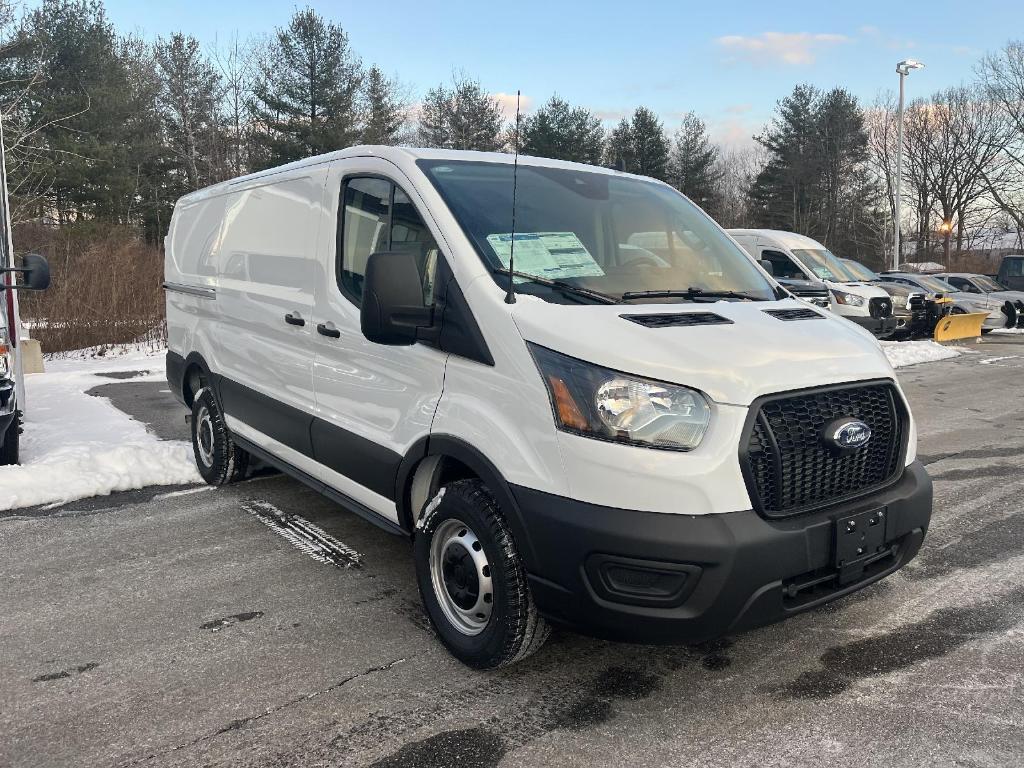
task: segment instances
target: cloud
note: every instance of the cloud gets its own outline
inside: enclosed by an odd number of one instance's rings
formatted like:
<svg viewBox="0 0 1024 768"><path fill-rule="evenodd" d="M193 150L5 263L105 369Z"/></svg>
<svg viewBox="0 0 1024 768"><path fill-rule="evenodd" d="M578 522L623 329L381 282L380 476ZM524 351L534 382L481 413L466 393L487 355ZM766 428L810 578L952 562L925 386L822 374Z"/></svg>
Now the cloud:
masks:
<svg viewBox="0 0 1024 768"><path fill-rule="evenodd" d="M727 106L724 110L726 113L739 115L750 111L753 107L753 105L749 103L744 103Z"/></svg>
<svg viewBox="0 0 1024 768"><path fill-rule="evenodd" d="M490 94L498 103L506 120L515 120L516 108L517 95L500 92ZM532 98L526 95L522 95L519 100L520 114L526 114L531 110L533 102Z"/></svg>
<svg viewBox="0 0 1024 768"><path fill-rule="evenodd" d="M615 109L598 109L590 111L603 122L617 122L631 114L631 112L627 110Z"/></svg>
<svg viewBox="0 0 1024 768"><path fill-rule="evenodd" d="M728 35L717 38L715 42L722 48L755 62L779 62L791 65L801 65L813 63L819 50L847 42L849 38L844 35L827 33L791 33L765 32L755 36Z"/></svg>

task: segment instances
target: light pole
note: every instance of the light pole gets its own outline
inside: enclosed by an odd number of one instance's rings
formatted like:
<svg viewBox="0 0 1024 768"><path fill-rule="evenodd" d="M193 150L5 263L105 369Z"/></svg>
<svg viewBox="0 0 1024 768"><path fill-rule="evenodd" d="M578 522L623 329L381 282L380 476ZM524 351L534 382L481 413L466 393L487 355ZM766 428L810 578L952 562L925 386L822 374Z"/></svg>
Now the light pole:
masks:
<svg viewBox="0 0 1024 768"><path fill-rule="evenodd" d="M900 248L901 194L903 135L904 88L904 80L911 70L923 68L924 64L916 60L909 59L899 62L895 69L899 75L898 130L896 182L894 217L894 246L893 269L898 271L901 253Z"/></svg>

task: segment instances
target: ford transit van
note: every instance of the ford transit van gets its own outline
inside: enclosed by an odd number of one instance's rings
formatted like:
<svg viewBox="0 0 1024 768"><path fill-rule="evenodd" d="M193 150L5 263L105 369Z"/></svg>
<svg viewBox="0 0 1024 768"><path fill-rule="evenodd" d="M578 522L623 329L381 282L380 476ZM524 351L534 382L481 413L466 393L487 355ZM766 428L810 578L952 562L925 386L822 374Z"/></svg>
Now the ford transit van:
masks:
<svg viewBox="0 0 1024 768"><path fill-rule="evenodd" d="M387 147L356 147L229 181L188 195L177 202L166 243L169 387L189 409L198 471L213 485L238 480L252 457L270 463L393 534L410 538L419 590L438 637L457 658L481 669L510 664L538 649L553 622L599 636L649 642L699 642L783 619L860 589L905 565L921 546L931 515L931 483L916 455L915 422L894 373L874 338L844 320L792 297L712 220L673 188L654 180L584 165L499 154Z"/></svg>
<svg viewBox="0 0 1024 768"><path fill-rule="evenodd" d="M761 229L733 229L728 232L757 260L771 264L774 275L780 278L792 278L815 281L827 287L830 294L832 311L865 328L879 339L891 338L897 332L897 320L893 316L893 306L889 294L882 288L862 281L846 269L839 259L820 243L806 236L791 232Z"/></svg>

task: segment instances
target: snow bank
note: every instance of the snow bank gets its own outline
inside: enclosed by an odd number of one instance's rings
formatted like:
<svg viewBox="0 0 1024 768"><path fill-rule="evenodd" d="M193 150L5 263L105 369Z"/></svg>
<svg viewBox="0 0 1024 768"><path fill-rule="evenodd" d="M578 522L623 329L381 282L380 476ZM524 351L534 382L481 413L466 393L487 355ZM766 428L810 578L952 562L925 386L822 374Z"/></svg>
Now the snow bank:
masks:
<svg viewBox="0 0 1024 768"><path fill-rule="evenodd" d="M84 394L95 386L115 381L96 374L113 371L145 371L131 381L161 381L164 376L164 353L141 345L123 349L121 354L90 357L86 354L46 362L47 373L26 375L27 402L25 427L21 445L22 466L0 467L0 510L69 501L157 484L201 483L188 442L161 440L148 432L145 426L112 406L107 399Z"/></svg>
<svg viewBox="0 0 1024 768"><path fill-rule="evenodd" d="M959 356L963 352L955 347L944 346L929 340L919 341L881 341L880 343L887 357L894 368L898 368L917 364L942 360Z"/></svg>

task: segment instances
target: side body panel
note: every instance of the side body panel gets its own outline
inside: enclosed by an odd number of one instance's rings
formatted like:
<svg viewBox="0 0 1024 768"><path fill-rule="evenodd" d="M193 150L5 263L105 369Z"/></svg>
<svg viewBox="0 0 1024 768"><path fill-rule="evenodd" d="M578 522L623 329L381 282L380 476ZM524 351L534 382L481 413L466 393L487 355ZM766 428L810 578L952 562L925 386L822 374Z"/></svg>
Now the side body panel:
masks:
<svg viewBox="0 0 1024 768"><path fill-rule="evenodd" d="M244 411L261 412L279 403L312 415L312 368L313 358L311 317L314 286L320 277L317 256L317 232L324 218L323 199L326 165L279 177L272 176L258 184L244 185L225 196L224 218L217 257L217 309L213 343L216 371L226 379L222 393L227 411L249 422ZM261 420L280 419L282 440L297 450L308 450L308 431L291 422L292 414L283 410L261 415ZM252 390L271 397L269 404L247 396ZM305 325L290 324L285 316Z"/></svg>

